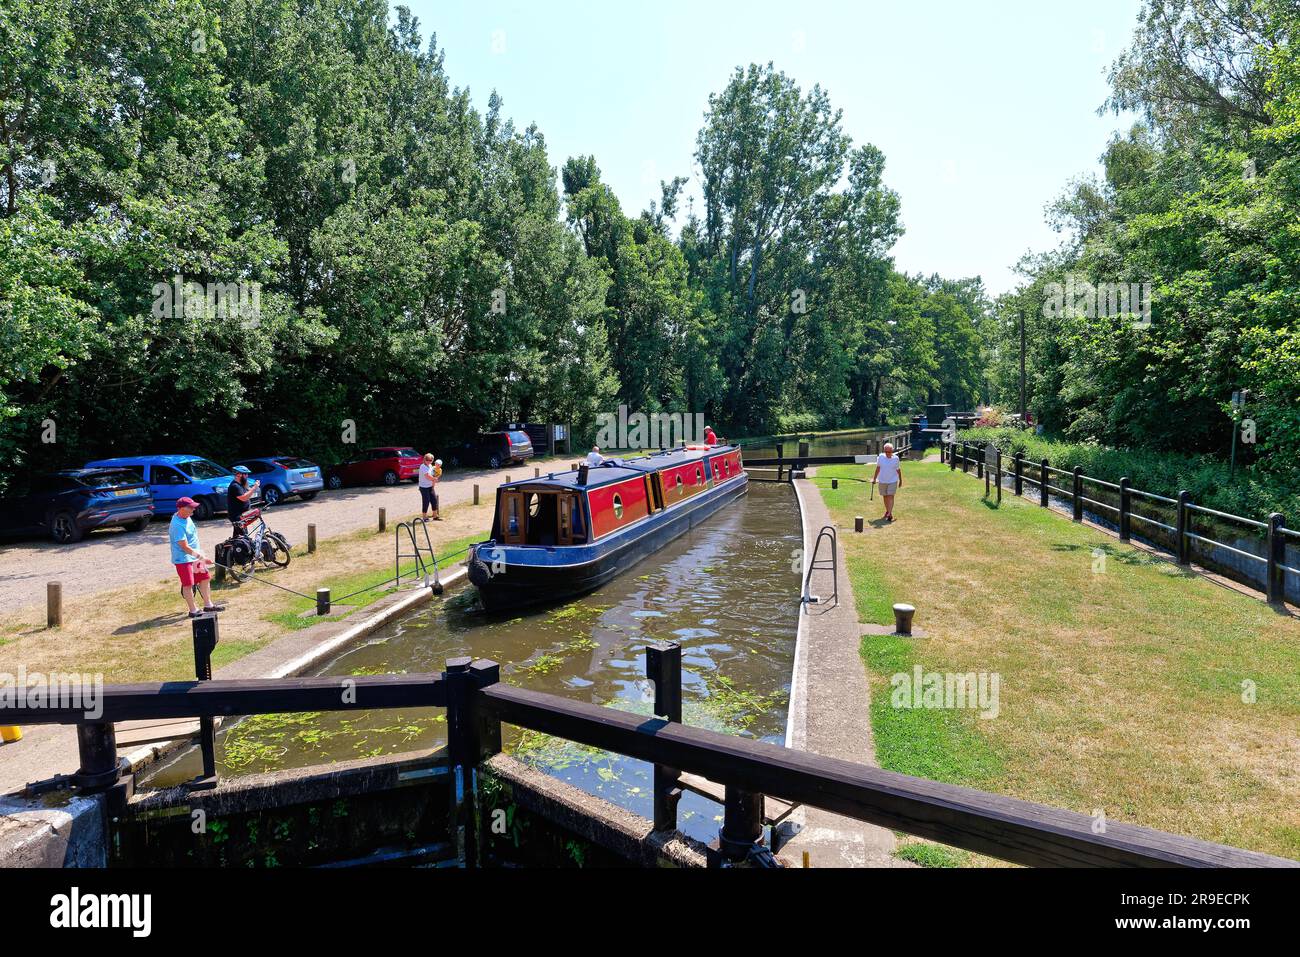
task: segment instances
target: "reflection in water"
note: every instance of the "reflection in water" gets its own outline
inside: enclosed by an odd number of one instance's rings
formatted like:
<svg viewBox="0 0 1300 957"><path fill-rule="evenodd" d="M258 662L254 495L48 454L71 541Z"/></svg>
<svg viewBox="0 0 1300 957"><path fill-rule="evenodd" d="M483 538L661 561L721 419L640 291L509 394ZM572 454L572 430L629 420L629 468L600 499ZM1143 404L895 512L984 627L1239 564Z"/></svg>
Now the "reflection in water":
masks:
<svg viewBox="0 0 1300 957"><path fill-rule="evenodd" d="M809 441L809 456L839 456L867 454L871 441L887 433L897 433L899 428L878 429L820 435L813 435ZM775 442L771 439L751 444L742 440L743 455L748 459L774 457L777 453ZM799 446L799 437L788 437L783 439L783 452L785 457L791 458L797 455Z"/></svg>
<svg viewBox="0 0 1300 957"><path fill-rule="evenodd" d="M794 495L787 486L751 484L750 493L595 593L567 604L508 617L488 616L478 608L474 590L467 587L385 629L321 669L318 674L354 675L440 672L448 658L464 654L500 662L503 680L516 685L649 715L654 691L645 676L644 647L653 641L672 640L683 646L684 723L779 742L783 741L798 614L800 528ZM445 742L445 713L436 709L253 717L222 733L218 741L219 770L223 777L429 748ZM644 763L514 728L506 728L505 749L567 781L648 817L651 813L651 768ZM679 807L683 831L705 841L716 836L721 807L688 793ZM197 775L198 756L192 751L156 773L149 786L167 786Z"/></svg>

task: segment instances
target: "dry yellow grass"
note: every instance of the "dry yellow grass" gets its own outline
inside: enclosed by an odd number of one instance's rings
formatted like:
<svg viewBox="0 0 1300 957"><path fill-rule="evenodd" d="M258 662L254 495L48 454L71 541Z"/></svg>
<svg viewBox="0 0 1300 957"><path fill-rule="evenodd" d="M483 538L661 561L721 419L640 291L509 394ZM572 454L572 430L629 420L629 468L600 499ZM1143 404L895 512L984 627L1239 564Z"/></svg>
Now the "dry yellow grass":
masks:
<svg viewBox="0 0 1300 957"><path fill-rule="evenodd" d="M152 681L193 678L191 628L175 576L160 574L158 582L146 587L64 597L64 627L47 630L42 607L0 619L0 673L51 672L103 673L106 682ZM261 574L266 580L306 594L350 575L393 567L395 524L409 516L391 516L386 533L369 530L319 541L316 554L307 556L304 542L296 544L290 567ZM222 639L213 660L219 665L256 650L290 630L273 620L301 601L284 591L251 582L214 589L214 598L228 606L221 619ZM464 505L443 509L444 522L429 525L435 548L471 535L487 535L493 506L487 503L478 506ZM165 553L158 557L160 572L170 571Z"/></svg>

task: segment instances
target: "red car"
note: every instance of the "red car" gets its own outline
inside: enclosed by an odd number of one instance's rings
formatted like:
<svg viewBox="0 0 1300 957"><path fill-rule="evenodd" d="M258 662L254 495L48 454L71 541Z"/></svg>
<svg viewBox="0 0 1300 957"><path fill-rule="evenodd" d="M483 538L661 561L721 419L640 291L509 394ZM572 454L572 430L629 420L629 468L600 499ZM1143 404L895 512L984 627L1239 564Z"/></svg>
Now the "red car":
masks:
<svg viewBox="0 0 1300 957"><path fill-rule="evenodd" d="M421 454L409 447L381 447L363 450L355 460L331 467L327 470L326 485L329 489L339 489L347 485L381 484L392 486L402 481L417 479L419 467L423 459Z"/></svg>

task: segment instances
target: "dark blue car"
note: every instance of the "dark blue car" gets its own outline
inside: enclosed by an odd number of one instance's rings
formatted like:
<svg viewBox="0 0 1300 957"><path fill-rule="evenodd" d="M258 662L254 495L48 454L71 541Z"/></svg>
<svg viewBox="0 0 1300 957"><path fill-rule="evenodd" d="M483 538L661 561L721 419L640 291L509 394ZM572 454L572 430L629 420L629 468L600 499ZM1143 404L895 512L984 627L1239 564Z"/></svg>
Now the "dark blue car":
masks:
<svg viewBox="0 0 1300 957"><path fill-rule="evenodd" d="M119 527L142 532L154 516L154 503L148 487L136 472L127 469L97 468L64 471L32 478L29 485L15 489L0 502L0 534L8 536L47 535L60 544L76 543L88 532L96 528Z"/></svg>

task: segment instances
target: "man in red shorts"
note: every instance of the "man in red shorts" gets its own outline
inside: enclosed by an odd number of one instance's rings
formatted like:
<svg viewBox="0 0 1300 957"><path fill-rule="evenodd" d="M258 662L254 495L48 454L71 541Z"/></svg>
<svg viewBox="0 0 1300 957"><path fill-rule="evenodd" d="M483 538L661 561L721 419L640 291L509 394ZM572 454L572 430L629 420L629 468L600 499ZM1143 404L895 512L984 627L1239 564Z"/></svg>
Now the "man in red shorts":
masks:
<svg viewBox="0 0 1300 957"><path fill-rule="evenodd" d="M181 592L188 606L190 618L195 618L206 612L218 612L224 610L224 606L213 604L210 591L210 575L207 567L212 563L203 557L196 527L192 517L198 503L190 497L182 497L177 501L176 512L169 525L169 541L172 561L181 583ZM194 587L197 585L204 601L203 610L199 610L194 599Z"/></svg>

